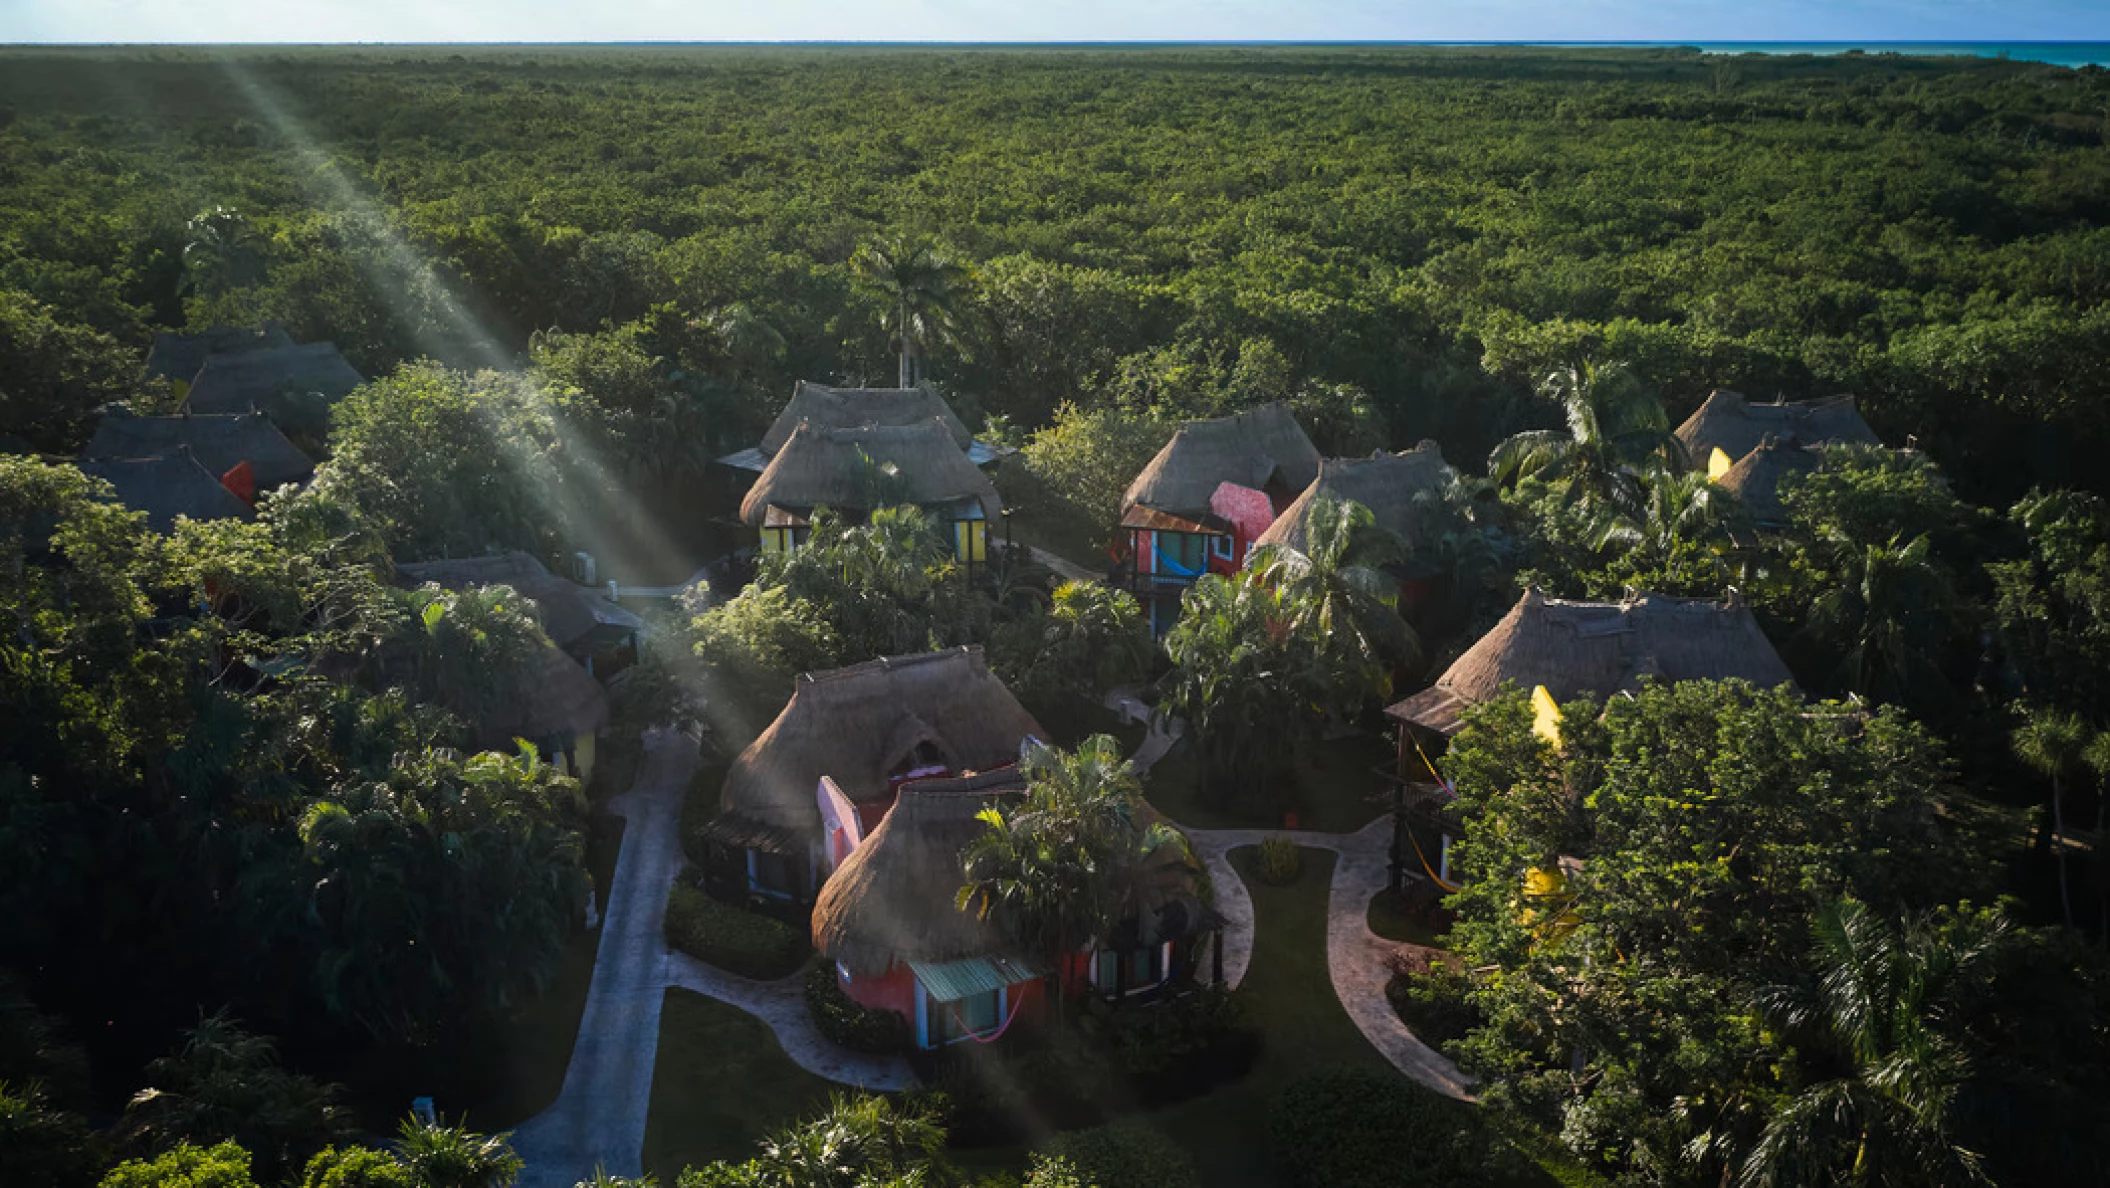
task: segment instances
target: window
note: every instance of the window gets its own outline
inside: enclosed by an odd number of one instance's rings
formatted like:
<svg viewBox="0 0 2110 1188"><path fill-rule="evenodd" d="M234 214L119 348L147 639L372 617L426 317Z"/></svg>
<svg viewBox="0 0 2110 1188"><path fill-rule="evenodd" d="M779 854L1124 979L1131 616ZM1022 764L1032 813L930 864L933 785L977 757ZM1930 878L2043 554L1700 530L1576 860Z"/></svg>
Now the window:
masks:
<svg viewBox="0 0 2110 1188"><path fill-rule="evenodd" d="M1205 567L1207 546L1204 537L1191 533L1161 531L1156 534L1158 555L1161 571L1175 577L1197 577Z"/></svg>
<svg viewBox="0 0 2110 1188"><path fill-rule="evenodd" d="M1231 560L1233 555L1234 541L1232 537L1225 535L1218 535L1210 538L1212 543L1212 551L1215 558L1227 561Z"/></svg>
<svg viewBox="0 0 2110 1188"><path fill-rule="evenodd" d="M1003 1020L1003 990L993 990L948 1003L932 1000L929 1008L937 1023L936 1030L941 1042L949 1043L974 1035L981 1035L994 1030Z"/></svg>
<svg viewBox="0 0 2110 1188"><path fill-rule="evenodd" d="M793 862L787 856L750 849L748 856L749 890L785 898L795 895Z"/></svg>
<svg viewBox="0 0 2110 1188"><path fill-rule="evenodd" d="M1093 982L1100 989L1112 993L1118 986L1129 992L1152 988L1164 980L1167 945L1154 945L1130 950L1124 954L1102 949L1094 955ZM1125 963L1125 970L1119 968Z"/></svg>

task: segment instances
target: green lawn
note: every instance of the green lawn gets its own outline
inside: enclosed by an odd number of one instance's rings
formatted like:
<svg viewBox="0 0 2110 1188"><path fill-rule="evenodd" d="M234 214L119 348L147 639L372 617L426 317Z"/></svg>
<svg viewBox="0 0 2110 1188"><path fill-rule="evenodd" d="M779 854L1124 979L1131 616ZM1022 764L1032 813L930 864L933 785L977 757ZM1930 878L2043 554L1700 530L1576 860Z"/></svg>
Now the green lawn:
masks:
<svg viewBox="0 0 2110 1188"><path fill-rule="evenodd" d="M1296 765L1295 784L1284 805L1296 814L1297 828L1322 832L1354 832L1387 811L1371 767L1392 762L1393 743L1380 735L1360 733L1316 744ZM1198 828L1282 828L1285 820L1279 814L1250 812L1212 802L1202 794L1197 763L1190 748L1183 745L1157 763L1146 777L1146 795L1153 805L1181 824Z"/></svg>
<svg viewBox="0 0 2110 1188"><path fill-rule="evenodd" d="M720 1160L743 1160L753 1155L760 1138L825 1108L831 1092L841 1088L797 1066L784 1052L766 1023L732 1006L688 991L668 990L664 1001L659 1045L644 1147L644 1170L670 1186L684 1167Z"/></svg>

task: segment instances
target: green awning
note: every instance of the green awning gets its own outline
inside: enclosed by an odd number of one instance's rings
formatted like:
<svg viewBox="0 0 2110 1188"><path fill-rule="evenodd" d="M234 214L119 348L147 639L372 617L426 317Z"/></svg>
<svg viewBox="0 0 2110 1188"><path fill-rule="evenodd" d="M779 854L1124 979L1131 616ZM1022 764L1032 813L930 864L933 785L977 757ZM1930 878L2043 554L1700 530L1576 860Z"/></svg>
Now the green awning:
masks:
<svg viewBox="0 0 2110 1188"><path fill-rule="evenodd" d="M1038 961L1012 957L978 957L946 962L907 962L915 977L932 999L942 1002L952 1002L995 991L1005 986L1028 981L1044 976L1050 971Z"/></svg>

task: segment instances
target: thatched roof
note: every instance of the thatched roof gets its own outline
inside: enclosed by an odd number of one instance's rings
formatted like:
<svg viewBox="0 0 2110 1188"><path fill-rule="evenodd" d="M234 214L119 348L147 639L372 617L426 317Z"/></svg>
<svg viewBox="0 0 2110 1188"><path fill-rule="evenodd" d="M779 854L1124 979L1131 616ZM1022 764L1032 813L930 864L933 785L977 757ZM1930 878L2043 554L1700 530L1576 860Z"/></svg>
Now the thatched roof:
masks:
<svg viewBox="0 0 2110 1188"><path fill-rule="evenodd" d="M877 490L892 485L891 499L930 509L965 503L978 504L985 517L994 521L1002 505L990 479L968 459L942 421L932 418L913 425L834 429L801 424L762 473L743 501L740 514L747 525L760 527L770 507L802 513L823 505L845 510L870 511Z"/></svg>
<svg viewBox="0 0 2110 1188"><path fill-rule="evenodd" d="M1769 436L1784 444L1811 445L1831 443L1882 444L1858 412L1854 397L1848 395L1800 402L1751 404L1735 391L1717 390L1675 431L1692 466L1704 468L1718 447L1734 462L1758 447Z"/></svg>
<svg viewBox="0 0 2110 1188"><path fill-rule="evenodd" d="M938 652L873 660L846 668L799 676L791 699L772 724L732 764L721 795L724 814L776 829L816 835L821 825L816 795L821 777L830 777L849 799L862 804L885 799L890 779L922 743L930 744L953 772L987 771L1017 761L1021 743L1029 736L1046 740L1046 733L989 668L980 647L967 647Z"/></svg>
<svg viewBox="0 0 2110 1188"><path fill-rule="evenodd" d="M1318 478L1323 459L1285 405L1271 403L1230 417L1185 423L1134 480L1124 496L1124 514L1138 506L1198 522L1211 513L1211 497L1224 481L1255 489L1289 492L1301 491Z"/></svg>
<svg viewBox="0 0 2110 1188"><path fill-rule="evenodd" d="M227 518L253 519L253 509L228 489L184 448L157 457L142 459L94 459L78 462L81 472L110 482L118 501L128 507L146 513L150 526L158 532L170 532L179 516L200 520Z"/></svg>
<svg viewBox="0 0 2110 1188"><path fill-rule="evenodd" d="M811 919L815 949L858 974L881 974L898 961L943 961L1003 953L1011 946L993 920L956 908L956 896L963 884L962 852L987 827L975 816L1003 795L1023 792L1023 775L1014 767L973 777L916 781L902 786L898 801L864 840L839 865L820 891Z"/></svg>
<svg viewBox="0 0 2110 1188"><path fill-rule="evenodd" d="M1535 590L1527 590L1510 612L1443 673L1431 688L1386 709L1390 717L1449 734L1457 730L1459 713L1467 706L1492 699L1506 681L1526 690L1543 684L1557 702L1588 694L1601 697L1636 686L1645 675L1669 681L1739 678L1763 687L1792 684L1794 679L1748 609L1735 595L1722 602L1642 594L1618 603L1548 600Z"/></svg>
<svg viewBox="0 0 2110 1188"><path fill-rule="evenodd" d="M503 554L398 564L397 573L415 584L433 583L451 591L498 585L508 586L533 602L542 627L555 643L569 650L627 636L642 629L642 622L636 615L604 597L599 592L550 573L540 562L525 552L513 551Z"/></svg>
<svg viewBox="0 0 2110 1188"><path fill-rule="evenodd" d="M278 323L267 323L261 327L217 327L197 332L157 333L144 364L148 372L187 384L191 382L210 356L294 346L293 340Z"/></svg>
<svg viewBox="0 0 2110 1188"><path fill-rule="evenodd" d="M1762 527L1779 527L1788 524L1787 510L1781 499L1779 486L1787 477L1812 471L1821 463L1821 455L1813 448L1768 440L1742 457L1715 483L1734 494L1753 523Z"/></svg>
<svg viewBox="0 0 2110 1188"><path fill-rule="evenodd" d="M515 737L536 741L559 735L582 736L592 734L608 721L609 706L606 692L583 667L555 646L539 648L529 661L532 670L519 684L516 697L477 716L474 726L480 746L511 751Z"/></svg>
<svg viewBox="0 0 2110 1188"><path fill-rule="evenodd" d="M327 429L327 407L366 382L330 342L261 349L209 356L195 376L185 402L191 413L239 413L257 411L270 415L283 427L298 432Z"/></svg>
<svg viewBox="0 0 2110 1188"><path fill-rule="evenodd" d="M223 475L245 460L253 468L259 491L306 480L314 471L314 463L282 434L269 418L259 414L176 416L138 416L115 404L104 411L93 436L81 454L88 459L136 459L158 457L186 448L210 474Z"/></svg>
<svg viewBox="0 0 2110 1188"><path fill-rule="evenodd" d="M838 429L920 425L935 418L944 424L960 450L967 451L974 443L970 431L937 392L927 386L912 388L836 388L799 380L790 401L760 441L761 454L772 457L781 450L801 424Z"/></svg>
<svg viewBox="0 0 2110 1188"><path fill-rule="evenodd" d="M1446 463L1436 442L1425 440L1412 450L1357 459L1326 459L1317 477L1256 541L1261 545L1283 544L1303 552L1308 546L1306 529L1312 507L1321 497L1361 504L1372 512L1377 524L1411 544L1420 544L1426 535L1429 512L1427 502L1416 497L1426 494L1436 498L1455 477L1455 471Z"/></svg>

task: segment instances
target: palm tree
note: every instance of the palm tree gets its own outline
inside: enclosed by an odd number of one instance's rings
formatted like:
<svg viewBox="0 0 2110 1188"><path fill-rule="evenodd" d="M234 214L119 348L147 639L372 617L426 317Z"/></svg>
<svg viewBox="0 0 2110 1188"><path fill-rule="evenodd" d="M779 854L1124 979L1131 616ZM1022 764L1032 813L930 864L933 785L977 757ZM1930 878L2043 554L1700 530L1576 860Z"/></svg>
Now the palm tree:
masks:
<svg viewBox="0 0 2110 1188"><path fill-rule="evenodd" d="M1534 474L1549 482L1565 482L1565 499L1632 512L1642 506L1644 493L1638 473L1653 465L1680 464L1683 456L1661 404L1648 394L1623 365L1586 362L1551 372L1540 384L1540 393L1561 405L1568 430L1533 430L1517 434L1500 443L1489 456L1489 476L1505 483Z"/></svg>
<svg viewBox="0 0 2110 1188"><path fill-rule="evenodd" d="M1946 577L1933 559L1930 539L1923 535L1901 545L1895 538L1888 545L1842 546L1834 585L1812 603L1806 633L1839 658L1835 673L1840 685L1853 692L1882 699L1921 702L1944 687L1934 656L1946 640L1954 600Z"/></svg>
<svg viewBox="0 0 2110 1188"><path fill-rule="evenodd" d="M399 1131L396 1147L398 1156L422 1188L507 1188L515 1182L524 1163L507 1143L508 1135L481 1135L468 1130L465 1124L447 1127L442 1121L428 1124L414 1117L405 1119Z"/></svg>
<svg viewBox="0 0 2110 1188"><path fill-rule="evenodd" d="M1015 941L1030 950L1067 956L1095 941L1106 941L1125 921L1154 919L1166 866L1193 868L1194 859L1185 837L1176 828L1142 813L1141 789L1135 772L1111 736L1095 735L1070 753L1043 746L1029 753L1022 764L1029 784L1023 800L982 811L979 818L987 828L962 853L964 881L956 899L958 909L996 917Z"/></svg>
<svg viewBox="0 0 2110 1188"><path fill-rule="evenodd" d="M1361 504L1321 497L1313 504L1307 522L1304 551L1282 544L1262 546L1247 562L1261 582L1280 593L1288 629L1321 642L1331 659L1366 676L1367 680L1340 683L1349 700L1360 701L1360 694L1374 685L1380 695L1389 687L1391 666L1411 662L1419 653L1419 639L1396 612L1398 581L1380 567L1400 560L1408 553L1404 542L1376 524L1373 514Z"/></svg>
<svg viewBox="0 0 2110 1188"><path fill-rule="evenodd" d="M1817 1057L1828 1074L1802 1088L1775 1112L1739 1170L1739 1188L1785 1188L1816 1184L1963 1184L1988 1182L1979 1155L1960 1146L1949 1126L1959 1091L1970 1075L1970 1058L1942 1027L2004 935L2005 924L1975 916L1945 927L1920 919L1895 928L1856 900L1829 903L1814 919L1812 942L1818 977L1814 986L1770 986L1757 993L1757 1007L1770 1022L1798 1039L1796 1051Z"/></svg>
<svg viewBox="0 0 2110 1188"><path fill-rule="evenodd" d="M2052 827L2048 838L2057 862L2064 923L2071 928L2073 924L2062 806L2067 778L2082 774L2099 753L2098 737L2078 715L2041 707L2026 709L2024 723L2013 732L2012 744L2018 757L2050 780Z"/></svg>
<svg viewBox="0 0 2110 1188"><path fill-rule="evenodd" d="M1181 617L1162 642L1172 668L1165 685L1165 708L1192 729L1201 759L1204 788L1221 789L1230 800L1251 799L1268 787L1280 787L1305 716L1307 680L1325 677L1308 663L1307 649L1282 626L1284 598L1249 569L1234 577L1208 574L1183 594ZM1331 700L1331 680L1319 692Z"/></svg>
<svg viewBox="0 0 2110 1188"><path fill-rule="evenodd" d="M884 323L899 353L899 387L916 387L927 374L926 360L931 346L958 343L957 312L971 275L968 269L960 264L931 237L898 235L866 242L851 260L857 274L889 303Z"/></svg>
<svg viewBox="0 0 2110 1188"><path fill-rule="evenodd" d="M186 272L182 290L212 296L231 288L254 283L261 264L253 246L254 238L246 218L238 211L222 205L217 205L191 218L187 224L182 259Z"/></svg>

